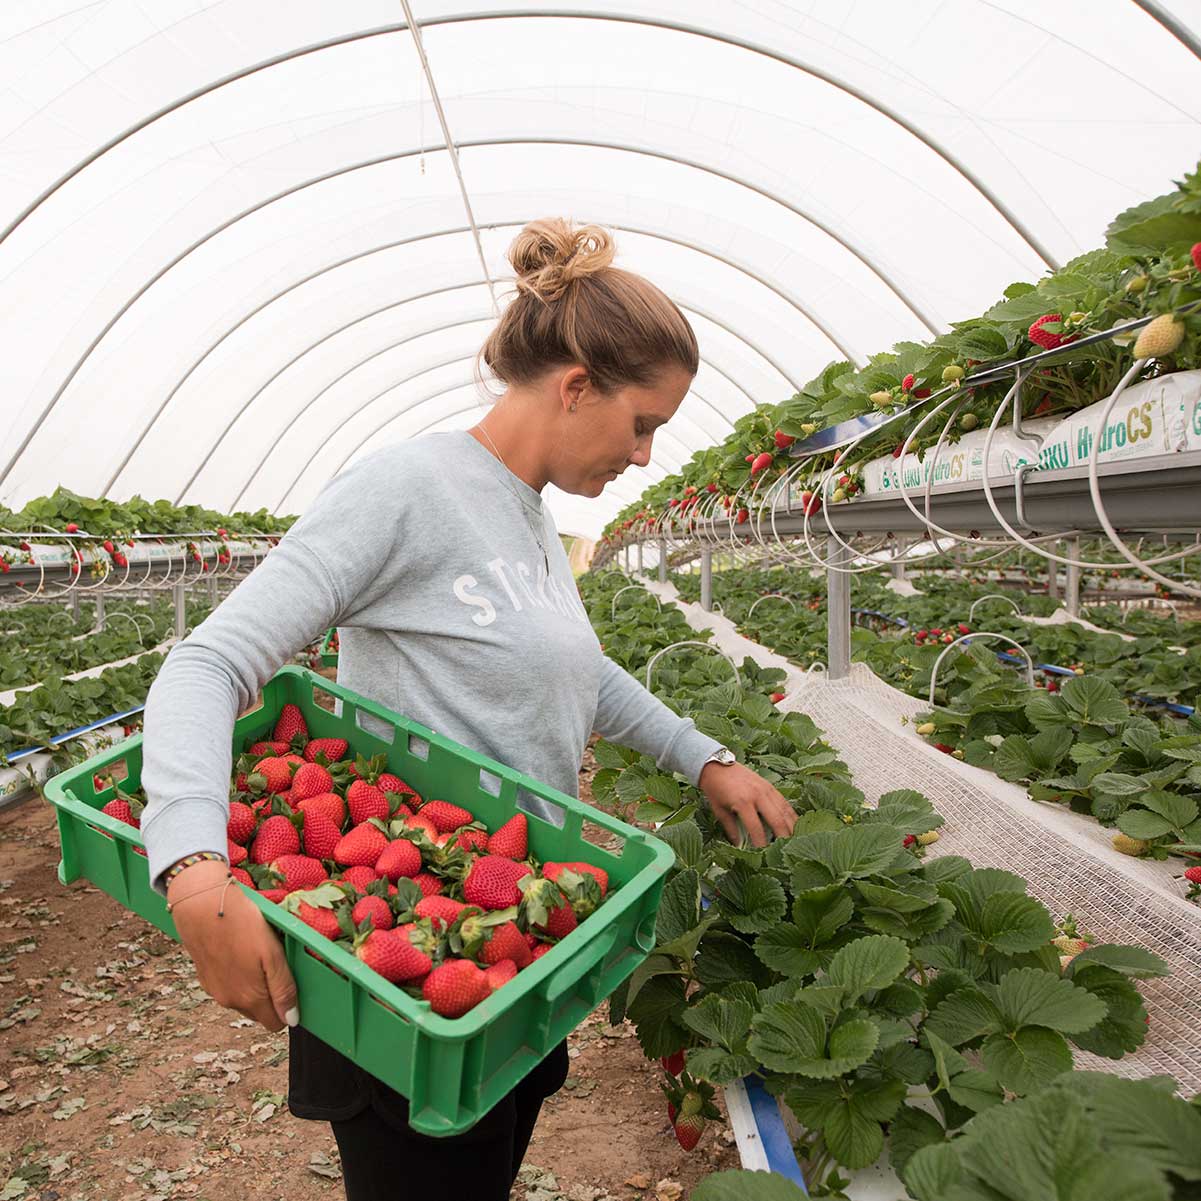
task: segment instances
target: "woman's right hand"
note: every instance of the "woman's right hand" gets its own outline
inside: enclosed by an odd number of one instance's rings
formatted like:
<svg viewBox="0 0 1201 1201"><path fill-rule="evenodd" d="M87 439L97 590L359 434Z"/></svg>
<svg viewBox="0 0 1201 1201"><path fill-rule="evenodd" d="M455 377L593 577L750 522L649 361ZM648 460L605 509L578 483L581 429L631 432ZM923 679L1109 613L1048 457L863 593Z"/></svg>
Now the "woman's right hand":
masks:
<svg viewBox="0 0 1201 1201"><path fill-rule="evenodd" d="M224 887L228 870L225 864L211 859L188 866L171 880L167 890L177 931L196 968L201 986L219 1005L233 1009L274 1032L298 1023L297 990L279 939L256 906L235 881ZM218 915L224 895L224 916Z"/></svg>

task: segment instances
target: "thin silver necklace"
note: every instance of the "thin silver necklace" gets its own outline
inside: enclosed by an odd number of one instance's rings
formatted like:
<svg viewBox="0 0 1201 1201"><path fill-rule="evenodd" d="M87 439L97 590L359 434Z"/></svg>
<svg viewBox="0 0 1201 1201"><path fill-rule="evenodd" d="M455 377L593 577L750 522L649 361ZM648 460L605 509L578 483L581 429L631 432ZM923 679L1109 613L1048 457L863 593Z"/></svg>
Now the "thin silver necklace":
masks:
<svg viewBox="0 0 1201 1201"><path fill-rule="evenodd" d="M539 524L543 524L543 516L541 511L531 506L507 480L502 480L506 487L517 500L527 515L527 523L543 556L544 564L548 577L550 573L548 556L543 539L538 531L528 519L528 514L533 514L537 517ZM476 427L484 436L487 440L502 467L510 474L514 474L507 466L498 448L483 424L479 423Z"/></svg>

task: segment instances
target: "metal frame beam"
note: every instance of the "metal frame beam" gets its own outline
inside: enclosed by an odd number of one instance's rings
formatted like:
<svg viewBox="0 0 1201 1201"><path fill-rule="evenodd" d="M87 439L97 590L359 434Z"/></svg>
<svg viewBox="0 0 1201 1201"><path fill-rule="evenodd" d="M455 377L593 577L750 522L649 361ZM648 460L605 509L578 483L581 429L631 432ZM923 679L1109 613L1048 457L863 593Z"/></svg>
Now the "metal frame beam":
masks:
<svg viewBox="0 0 1201 1201"><path fill-rule="evenodd" d="M102 489L102 494L108 494L159 418L186 381L227 338L277 300L304 285L340 267L374 254L438 237L455 236L470 232L470 227L454 227L399 239L342 258L301 278L264 300L230 326L195 359L159 404ZM238 216L222 223L178 255L157 272L124 303L80 356L37 420L24 437L0 476L1 484L92 353L106 335L152 285L194 250L238 221L268 205L270 200L255 205ZM767 362L798 392L801 386L763 348L698 307L682 305L719 325L748 345ZM305 186L380 162L411 156L414 152L401 153L347 167L291 189L280 195L289 195ZM671 240L670 236L634 227L611 225L616 228L650 237ZM720 258L704 248L680 242L699 253L711 257ZM518 225L520 221L489 224L489 230ZM748 277L764 283L749 267L743 271Z"/></svg>
<svg viewBox="0 0 1201 1201"><path fill-rule="evenodd" d="M422 337L458 326L477 323L491 318L486 316L453 323L426 330L392 343L356 361L326 384L289 418L288 425L292 425L299 420L325 395L334 387L367 363ZM244 482L238 493L228 505L228 511L236 511L243 496L275 451L278 441L274 438L268 438L266 450ZM693 389L688 394L693 396L733 429L733 423L715 405ZM180 505L184 496L216 449L215 445L173 502ZM249 406L248 401L227 424L220 439L226 436L234 423ZM692 422L706 441L702 445L710 444L713 436L696 422ZM398 386L413 377L407 377L392 386ZM290 362L293 362L306 352L302 352ZM339 419L344 421L346 416L340 414Z"/></svg>
<svg viewBox="0 0 1201 1201"><path fill-rule="evenodd" d="M641 15L545 8L534 11L506 10L440 15L416 22L422 28L482 21L556 18L613 22L663 29L709 40L753 53L814 77L866 105L919 140L971 185L1052 270L1060 265L1022 221L955 154L887 104L821 68L768 45L683 22ZM211 81L141 119L94 150L45 189L0 234L0 244L63 185L109 151L149 125L189 103L230 84L270 68L327 49L377 37L409 32L407 21L360 30L289 50ZM1162 23L1163 13L1149 0L1135 0Z"/></svg>

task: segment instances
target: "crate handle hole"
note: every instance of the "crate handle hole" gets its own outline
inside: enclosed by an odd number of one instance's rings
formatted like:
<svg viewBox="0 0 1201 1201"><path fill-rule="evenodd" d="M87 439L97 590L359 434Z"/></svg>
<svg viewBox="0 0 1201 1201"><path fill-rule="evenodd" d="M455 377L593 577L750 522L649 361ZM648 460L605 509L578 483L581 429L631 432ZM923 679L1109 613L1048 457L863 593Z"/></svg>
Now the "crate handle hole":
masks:
<svg viewBox="0 0 1201 1201"><path fill-rule="evenodd" d="M394 742L396 737L396 725L362 709L355 709L355 723L359 729L371 736L385 743L390 744Z"/></svg>
<svg viewBox="0 0 1201 1201"><path fill-rule="evenodd" d="M342 699L329 690L315 683L312 690L314 704L323 709L330 709L331 705L335 705Z"/></svg>
<svg viewBox="0 0 1201 1201"><path fill-rule="evenodd" d="M606 827L584 818L581 824L581 836L603 852L618 858L623 855L626 847L626 840L624 836Z"/></svg>
<svg viewBox="0 0 1201 1201"><path fill-rule="evenodd" d="M428 740L410 732L408 736L407 748L410 755L422 761L427 761L430 753L430 744Z"/></svg>
<svg viewBox="0 0 1201 1201"><path fill-rule="evenodd" d="M517 790L516 804L519 809L558 828L562 828L566 820L566 811L563 807L524 788L519 786Z"/></svg>
<svg viewBox="0 0 1201 1201"><path fill-rule="evenodd" d="M482 791L496 797L500 797L503 781L501 777L481 767L479 774L479 786Z"/></svg>

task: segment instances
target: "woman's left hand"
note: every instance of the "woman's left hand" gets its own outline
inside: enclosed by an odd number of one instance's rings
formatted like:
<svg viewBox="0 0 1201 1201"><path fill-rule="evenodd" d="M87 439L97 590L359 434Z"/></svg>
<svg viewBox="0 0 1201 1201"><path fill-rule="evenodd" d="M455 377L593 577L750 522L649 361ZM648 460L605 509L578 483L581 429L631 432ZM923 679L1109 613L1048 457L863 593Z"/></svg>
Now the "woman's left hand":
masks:
<svg viewBox="0 0 1201 1201"><path fill-rule="evenodd" d="M740 840L739 819L749 835L753 846L760 848L767 845L766 825L777 837L788 837L792 832L797 819L789 803L775 787L742 764L709 763L703 768L698 784L730 842L736 845Z"/></svg>

